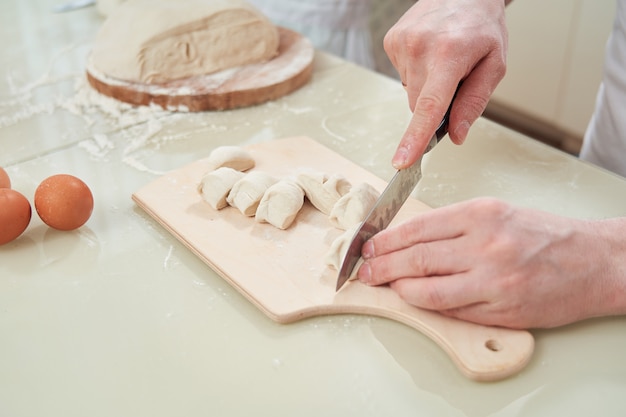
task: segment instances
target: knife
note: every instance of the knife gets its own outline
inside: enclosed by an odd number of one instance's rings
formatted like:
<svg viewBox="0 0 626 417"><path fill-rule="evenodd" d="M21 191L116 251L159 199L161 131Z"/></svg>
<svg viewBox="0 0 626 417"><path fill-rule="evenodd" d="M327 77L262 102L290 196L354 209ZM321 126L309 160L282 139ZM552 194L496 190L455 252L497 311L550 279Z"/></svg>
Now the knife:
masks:
<svg viewBox="0 0 626 417"><path fill-rule="evenodd" d="M360 257L363 244L374 235L387 227L403 205L422 177L421 162L423 156L409 167L397 171L355 233L344 258L338 277L336 287L337 292L347 282ZM452 102L426 148L424 154L432 150L448 132L448 125Z"/></svg>

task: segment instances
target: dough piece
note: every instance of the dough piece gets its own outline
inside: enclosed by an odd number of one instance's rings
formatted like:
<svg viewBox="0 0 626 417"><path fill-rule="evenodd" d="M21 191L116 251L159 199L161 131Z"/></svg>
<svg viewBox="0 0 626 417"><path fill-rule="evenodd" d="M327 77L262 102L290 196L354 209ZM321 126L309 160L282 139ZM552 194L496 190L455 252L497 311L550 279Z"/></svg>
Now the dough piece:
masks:
<svg viewBox="0 0 626 417"><path fill-rule="evenodd" d="M208 160L209 169L214 170L223 167L228 167L240 171L247 171L255 166L255 161L247 150L238 146L221 146L214 149L210 154Z"/></svg>
<svg viewBox="0 0 626 417"><path fill-rule="evenodd" d="M347 230L355 226L360 224L372 208L380 194L377 190L367 183L361 183L351 189L348 193L341 197L333 207L330 214L329 218L332 225L343 230Z"/></svg>
<svg viewBox="0 0 626 417"><path fill-rule="evenodd" d="M328 266L338 271L340 270L350 244L358 227L358 225L345 231L333 241L325 257L325 261ZM363 262L363 258L359 258L350 276L349 280L355 279L359 268Z"/></svg>
<svg viewBox="0 0 626 417"><path fill-rule="evenodd" d="M277 182L277 179L265 172L261 171L254 171L247 174L234 184L227 198L228 204L240 210L241 213L247 216L254 216L261 200L267 189L272 185Z"/></svg>
<svg viewBox="0 0 626 417"><path fill-rule="evenodd" d="M261 12L244 0L134 0L125 2L114 9L101 27L96 37L92 55L92 62L95 69L111 77L131 82L150 83L161 83L201 75L205 75L235 67L269 60L277 54L279 42L278 30Z"/></svg>
<svg viewBox="0 0 626 417"><path fill-rule="evenodd" d="M329 177L326 174L317 172L319 173L300 173L297 178L298 182L305 192L306 196L312 204L315 207L324 214L329 215L333 207L342 196L349 192L351 186L350 182L340 175L336 174Z"/></svg>
<svg viewBox="0 0 626 417"><path fill-rule="evenodd" d="M211 205L215 210L219 210L227 206L228 204L226 199L234 184L245 176L245 174L229 167L221 167L216 170L209 172L203 176L198 186L198 192L202 195L203 199Z"/></svg>
<svg viewBox="0 0 626 417"><path fill-rule="evenodd" d="M288 179L283 179L274 184L267 189L261 200L256 212L255 220L259 222L266 222L282 230L286 229L292 224L303 205L305 194L301 187L295 181Z"/></svg>

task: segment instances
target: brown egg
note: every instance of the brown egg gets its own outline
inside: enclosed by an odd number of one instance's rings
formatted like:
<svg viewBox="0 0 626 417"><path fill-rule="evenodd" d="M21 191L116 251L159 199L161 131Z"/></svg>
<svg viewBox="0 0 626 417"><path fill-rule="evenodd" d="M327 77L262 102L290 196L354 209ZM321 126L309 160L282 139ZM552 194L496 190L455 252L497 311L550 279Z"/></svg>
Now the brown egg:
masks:
<svg viewBox="0 0 626 417"><path fill-rule="evenodd" d="M5 170L1 167L0 168L0 189L5 188L11 188L11 182L9 177Z"/></svg>
<svg viewBox="0 0 626 417"><path fill-rule="evenodd" d="M32 211L31 206L25 196L18 192L9 188L2 188L0 191L0 246L12 241L21 235L27 227L31 219Z"/></svg>
<svg viewBox="0 0 626 417"><path fill-rule="evenodd" d="M36 210L43 222L55 229L68 231L76 229L83 225L90 217L93 210L94 204L93 196L88 186L81 180L75 176L64 174L58 174L47 178L39 185L35 192L34 202Z"/></svg>

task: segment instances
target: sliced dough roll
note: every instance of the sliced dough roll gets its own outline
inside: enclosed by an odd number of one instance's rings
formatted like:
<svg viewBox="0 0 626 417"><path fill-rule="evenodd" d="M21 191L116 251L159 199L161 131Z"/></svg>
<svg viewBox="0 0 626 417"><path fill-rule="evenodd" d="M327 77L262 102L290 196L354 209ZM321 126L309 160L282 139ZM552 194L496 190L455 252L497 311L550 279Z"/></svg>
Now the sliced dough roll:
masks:
<svg viewBox="0 0 626 417"><path fill-rule="evenodd" d="M208 160L208 166L211 171L223 167L227 167L232 168L238 171L246 171L253 168L255 166L255 162L251 154L244 148L237 146L221 146L214 149L210 154Z"/></svg>
<svg viewBox="0 0 626 417"><path fill-rule="evenodd" d="M214 209L219 210L227 206L228 204L226 199L234 184L245 176L245 174L234 169L226 167L221 167L219 169L209 172L203 176L198 186L198 190L205 201L211 205Z"/></svg>
<svg viewBox="0 0 626 417"><path fill-rule="evenodd" d="M342 196L349 192L351 185L349 181L339 174L335 174L329 177L325 174L320 172L302 173L297 176L298 184L304 189L306 196L312 204L315 207L324 214L329 215L333 207Z"/></svg>
<svg viewBox="0 0 626 417"><path fill-rule="evenodd" d="M292 224L303 205L305 194L301 187L292 180L288 179L283 179L269 187L261 200L256 212L255 219L259 222L266 222L280 229L286 229Z"/></svg>
<svg viewBox="0 0 626 417"><path fill-rule="evenodd" d="M339 199L332 209L329 218L332 225L343 230L347 230L361 223L374 205L380 194L374 187L367 183L360 183Z"/></svg>
<svg viewBox="0 0 626 417"><path fill-rule="evenodd" d="M358 225L345 231L332 242L329 249L326 254L325 261L328 266L338 271L339 271L342 265L350 244L356 232ZM349 278L349 280L355 279L359 269L363 262L363 258L359 258Z"/></svg>
<svg viewBox="0 0 626 417"><path fill-rule="evenodd" d="M267 189L272 185L277 182L277 179L268 173L261 171L254 171L247 174L234 184L227 198L228 204L240 210L241 213L247 216L254 216L261 200Z"/></svg>

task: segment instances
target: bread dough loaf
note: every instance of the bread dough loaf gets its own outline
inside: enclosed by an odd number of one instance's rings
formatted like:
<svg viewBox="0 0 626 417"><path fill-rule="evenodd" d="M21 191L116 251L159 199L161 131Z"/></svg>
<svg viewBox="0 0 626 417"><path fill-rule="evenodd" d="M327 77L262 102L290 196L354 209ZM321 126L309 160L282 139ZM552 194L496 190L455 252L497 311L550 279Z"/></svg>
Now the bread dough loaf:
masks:
<svg viewBox="0 0 626 417"><path fill-rule="evenodd" d="M259 222L266 222L280 229L286 229L292 224L303 205L305 193L302 189L294 180L288 179L283 179L274 184L267 189L260 202L256 212L255 219Z"/></svg>
<svg viewBox="0 0 626 417"><path fill-rule="evenodd" d="M360 183L339 199L332 209L329 218L332 225L340 229L347 230L361 223L372 208L380 194L377 190L367 183Z"/></svg>
<svg viewBox="0 0 626 417"><path fill-rule="evenodd" d="M302 173L297 176L298 182L303 189L307 197L314 207L326 215L330 215L331 210L338 200L350 190L351 186L350 182L340 175L336 174L329 176L324 173L318 172Z"/></svg>
<svg viewBox="0 0 626 417"><path fill-rule="evenodd" d="M200 75L204 75L239 66L269 60L277 54L279 41L278 30L263 14L244 0L129 0L115 8L99 30L93 47L92 62L95 69L110 77L132 82L149 83L160 83Z"/></svg>
<svg viewBox="0 0 626 417"><path fill-rule="evenodd" d="M236 182L243 178L246 174L234 169L227 167L221 167L216 170L209 172L203 176L198 186L198 190L205 201L211 205L216 210L220 210L228 205L226 198Z"/></svg>
<svg viewBox="0 0 626 417"><path fill-rule="evenodd" d="M210 154L208 160L209 170L215 170L221 167L228 167L242 172L251 169L255 166L255 161L249 152L244 148L237 146L221 146L214 149Z"/></svg>
<svg viewBox="0 0 626 417"><path fill-rule="evenodd" d="M227 200L228 204L240 210L241 213L247 216L254 216L261 200L266 191L269 187L277 182L277 179L265 172L261 171L254 171L244 175L245 176L236 182L228 195Z"/></svg>

